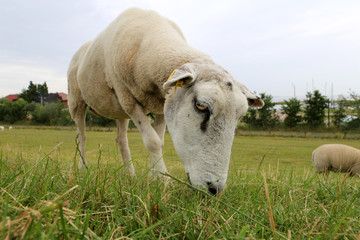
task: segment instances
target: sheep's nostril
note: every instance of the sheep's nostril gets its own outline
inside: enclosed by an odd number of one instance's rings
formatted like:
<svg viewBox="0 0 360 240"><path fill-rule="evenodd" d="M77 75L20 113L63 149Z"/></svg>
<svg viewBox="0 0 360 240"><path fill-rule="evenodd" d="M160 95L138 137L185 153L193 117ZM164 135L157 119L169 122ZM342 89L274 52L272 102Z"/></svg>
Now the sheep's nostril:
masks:
<svg viewBox="0 0 360 240"><path fill-rule="evenodd" d="M208 190L211 194L216 195L218 192L218 187L217 189L216 185L215 185L210 182L205 183L207 184L208 188Z"/></svg>
<svg viewBox="0 0 360 240"><path fill-rule="evenodd" d="M208 189L211 194L216 195L217 193L217 188L209 187Z"/></svg>

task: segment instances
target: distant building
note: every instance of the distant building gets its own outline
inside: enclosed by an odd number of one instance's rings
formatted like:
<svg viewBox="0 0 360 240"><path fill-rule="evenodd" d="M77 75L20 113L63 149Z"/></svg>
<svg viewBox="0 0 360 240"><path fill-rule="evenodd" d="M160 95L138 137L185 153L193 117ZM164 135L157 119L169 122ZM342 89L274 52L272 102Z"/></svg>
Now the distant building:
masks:
<svg viewBox="0 0 360 240"><path fill-rule="evenodd" d="M10 101L17 101L19 97L19 94L9 94L11 95L6 95L8 96L4 97Z"/></svg>
<svg viewBox="0 0 360 240"><path fill-rule="evenodd" d="M48 103L52 102L56 102L61 101L64 105L65 108L68 108L68 103L67 94L65 93L50 93L45 97L44 102L48 102Z"/></svg>
<svg viewBox="0 0 360 240"><path fill-rule="evenodd" d="M43 101L48 103L60 101L63 103L65 108L68 108L68 100L67 96L69 96L65 93L50 93L45 97L44 97ZM19 98L19 94L11 94L4 97L10 101L17 101Z"/></svg>
<svg viewBox="0 0 360 240"><path fill-rule="evenodd" d="M58 93L58 94L61 98L62 103L64 104L65 108L68 108L68 95L65 93Z"/></svg>

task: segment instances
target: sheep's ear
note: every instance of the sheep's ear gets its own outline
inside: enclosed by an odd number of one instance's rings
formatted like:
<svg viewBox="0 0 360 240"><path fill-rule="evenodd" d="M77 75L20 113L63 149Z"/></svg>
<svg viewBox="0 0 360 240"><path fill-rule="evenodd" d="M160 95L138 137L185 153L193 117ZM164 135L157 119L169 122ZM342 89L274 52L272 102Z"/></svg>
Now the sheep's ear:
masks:
<svg viewBox="0 0 360 240"><path fill-rule="evenodd" d="M254 97L247 97L248 103L249 106L254 107L263 107L264 105L264 104L263 100L256 96Z"/></svg>
<svg viewBox="0 0 360 240"><path fill-rule="evenodd" d="M240 83L239 82L240 88L242 92L246 97L248 101L248 105L252 107L260 107L264 106L264 103L262 99L261 99L253 93L245 86Z"/></svg>
<svg viewBox="0 0 360 240"><path fill-rule="evenodd" d="M170 88L175 86L184 87L191 85L196 79L197 73L196 75L195 66L191 63L187 63L174 70L172 74L169 77L167 81L163 84L163 88L164 90L168 90Z"/></svg>

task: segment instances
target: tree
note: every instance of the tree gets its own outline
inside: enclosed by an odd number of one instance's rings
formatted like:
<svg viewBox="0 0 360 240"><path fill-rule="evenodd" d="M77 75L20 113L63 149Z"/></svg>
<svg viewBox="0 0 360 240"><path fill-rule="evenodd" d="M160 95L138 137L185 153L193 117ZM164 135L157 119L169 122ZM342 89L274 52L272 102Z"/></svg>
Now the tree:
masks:
<svg viewBox="0 0 360 240"><path fill-rule="evenodd" d="M31 80L30 82L27 90L24 89L20 95L19 96L19 97L24 99L25 100L29 103L33 102L40 103L43 105L43 101L44 99L48 94L48 88L46 83L45 81L42 85L40 84L34 84Z"/></svg>
<svg viewBox="0 0 360 240"><path fill-rule="evenodd" d="M302 120L302 117L297 114L301 111L301 101L295 98L292 98L287 101L285 99L285 105L282 106L282 112L287 115L284 121L285 126L292 128L296 127Z"/></svg>
<svg viewBox="0 0 360 240"><path fill-rule="evenodd" d="M279 118L276 114L275 103L272 102L272 96L264 93L261 93L260 95L262 100L264 101L264 105L262 108L258 109L259 117L259 125L264 128L272 128L276 126L279 122Z"/></svg>
<svg viewBox="0 0 360 240"><path fill-rule="evenodd" d="M329 100L324 96L317 90L316 89L313 93L309 92L306 94L305 107L305 114L304 119L308 127L312 128L316 128L322 126L324 123L325 111L324 111L328 106Z"/></svg>
<svg viewBox="0 0 360 240"><path fill-rule="evenodd" d="M350 92L350 103L349 101L350 107L351 107L355 110L355 114L356 113L358 118L360 118L360 95L355 93L356 92Z"/></svg>
<svg viewBox="0 0 360 240"><path fill-rule="evenodd" d="M40 104L43 105L44 105L44 100L48 94L48 88L46 82L44 82L43 85L38 84L37 87L38 92L40 96Z"/></svg>
<svg viewBox="0 0 360 240"><path fill-rule="evenodd" d="M37 91L37 87L36 86L31 80L30 82L27 90L23 89L21 95L20 93L19 98L23 98L26 101L30 103L32 102L36 102L37 98L38 100L39 95Z"/></svg>
<svg viewBox="0 0 360 240"><path fill-rule="evenodd" d="M243 118L242 121L249 125L249 126L253 126L256 127L257 125L257 110L253 108L249 108L247 113L246 114Z"/></svg>
<svg viewBox="0 0 360 240"><path fill-rule="evenodd" d="M346 111L345 106L346 100L343 96L339 96L338 100L337 101L337 106L338 106L334 111L334 118L333 122L335 126L335 127L340 128L343 120L346 115L345 114Z"/></svg>

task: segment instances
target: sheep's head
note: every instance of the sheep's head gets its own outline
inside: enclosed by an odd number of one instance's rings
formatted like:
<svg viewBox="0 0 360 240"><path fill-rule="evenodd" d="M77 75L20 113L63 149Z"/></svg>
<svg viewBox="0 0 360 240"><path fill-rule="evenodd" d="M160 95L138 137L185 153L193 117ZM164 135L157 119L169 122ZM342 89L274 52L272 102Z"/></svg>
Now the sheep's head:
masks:
<svg viewBox="0 0 360 240"><path fill-rule="evenodd" d="M239 121L246 113L249 105L259 107L263 105L263 102L240 83L234 80L232 76L225 70L213 63L188 63L175 70L163 87L167 91L167 95L164 108L165 120L176 150L180 159L184 165L185 170L191 184L198 187L207 189L214 194L220 193L225 184L227 178L232 144L236 127Z"/></svg>

